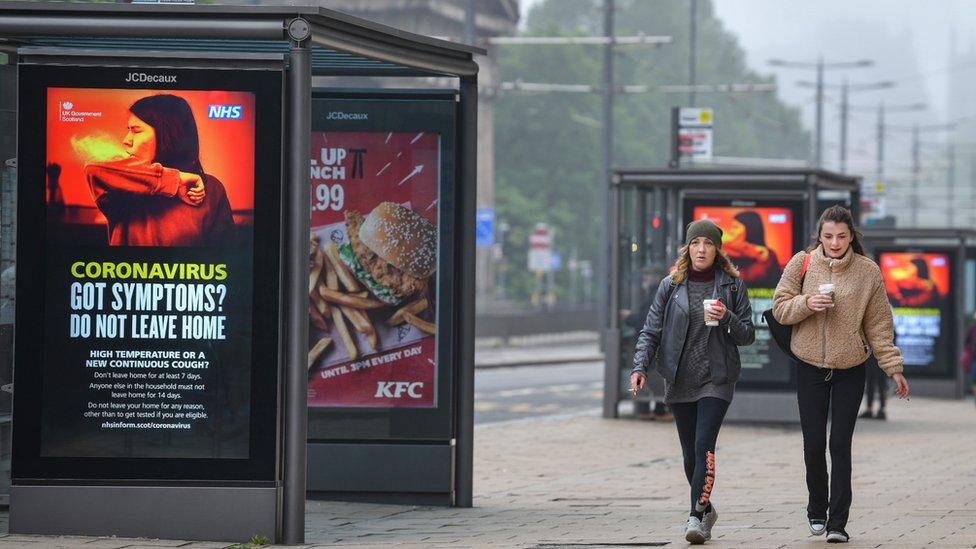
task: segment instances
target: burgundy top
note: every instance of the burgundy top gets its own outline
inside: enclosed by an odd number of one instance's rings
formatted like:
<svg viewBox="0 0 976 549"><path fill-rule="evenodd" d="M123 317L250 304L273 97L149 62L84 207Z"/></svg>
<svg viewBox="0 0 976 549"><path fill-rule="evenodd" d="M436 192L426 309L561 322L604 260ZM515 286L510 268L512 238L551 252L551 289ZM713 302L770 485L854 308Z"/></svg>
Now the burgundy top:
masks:
<svg viewBox="0 0 976 549"><path fill-rule="evenodd" d="M693 282L713 282L715 278L715 271L714 266L706 271L697 271L693 269L689 269L689 280Z"/></svg>

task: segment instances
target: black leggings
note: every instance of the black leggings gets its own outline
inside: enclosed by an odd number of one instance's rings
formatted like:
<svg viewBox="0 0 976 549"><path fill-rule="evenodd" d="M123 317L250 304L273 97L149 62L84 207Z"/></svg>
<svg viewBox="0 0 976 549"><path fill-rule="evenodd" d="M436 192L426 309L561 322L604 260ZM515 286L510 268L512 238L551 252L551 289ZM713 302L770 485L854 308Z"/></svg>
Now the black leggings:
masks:
<svg viewBox="0 0 976 549"><path fill-rule="evenodd" d="M852 497L851 478L852 471L851 454L852 438L865 385L865 369L864 364L845 370L829 370L819 368L800 362L797 367L797 393L802 433L807 486L809 495L807 511L808 518L827 519L827 530L843 530L847 524ZM830 412L830 433L829 446L832 468L829 480L826 461L828 408ZM830 484L828 502L828 479Z"/></svg>
<svg viewBox="0 0 976 549"><path fill-rule="evenodd" d="M691 403L675 403L671 405L682 450L685 473L691 489L691 515L701 518L703 512L710 506L710 496L714 486L715 474L715 450L718 433L729 405L727 401L717 398L707 397Z"/></svg>
<svg viewBox="0 0 976 549"><path fill-rule="evenodd" d="M866 387L866 402L868 411L872 409L875 393L879 403L879 411L883 411L886 405L887 377L880 368L876 360L873 356L865 363Z"/></svg>

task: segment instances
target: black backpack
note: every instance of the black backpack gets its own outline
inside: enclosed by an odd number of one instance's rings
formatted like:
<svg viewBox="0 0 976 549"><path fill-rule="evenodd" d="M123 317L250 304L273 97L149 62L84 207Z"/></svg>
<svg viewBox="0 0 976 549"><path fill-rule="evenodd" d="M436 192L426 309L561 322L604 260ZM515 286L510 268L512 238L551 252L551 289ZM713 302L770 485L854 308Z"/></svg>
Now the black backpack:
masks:
<svg viewBox="0 0 976 549"><path fill-rule="evenodd" d="M767 309L761 314L767 325L774 340L778 347L789 357L795 361L800 361L793 353L791 349L792 330L792 326L783 325L775 319L772 313L772 309ZM806 253L805 255L800 278L801 289L810 261L810 254Z"/></svg>

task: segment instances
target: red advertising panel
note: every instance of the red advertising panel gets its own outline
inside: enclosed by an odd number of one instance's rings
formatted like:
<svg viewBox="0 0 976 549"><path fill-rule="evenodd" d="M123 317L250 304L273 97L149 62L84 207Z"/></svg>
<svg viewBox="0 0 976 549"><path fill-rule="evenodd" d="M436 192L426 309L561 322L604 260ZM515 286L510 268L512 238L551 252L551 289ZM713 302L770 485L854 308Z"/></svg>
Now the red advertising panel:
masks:
<svg viewBox="0 0 976 549"><path fill-rule="evenodd" d="M789 385L793 370L786 355L773 343L771 334L761 315L764 310L771 308L773 295L784 268L802 243L802 203L797 201L768 199L747 201L717 198L688 199L685 203L686 221L709 219L723 230L722 249L736 266L747 289L753 312L753 321L756 327L756 342L739 350L743 370L740 385L754 387L783 387Z"/></svg>
<svg viewBox="0 0 976 549"><path fill-rule="evenodd" d="M710 219L723 230L723 239L722 248L730 257L739 270L742 278L750 288L775 288L785 266L793 255L794 243L793 237L794 227L793 210L789 208L774 207L697 206L693 209L694 220Z"/></svg>
<svg viewBox="0 0 976 549"><path fill-rule="evenodd" d="M907 367L921 368L922 372L942 371L947 367L950 355L947 351L946 338L950 336L951 303L948 298L951 288L951 257L946 253L899 252L887 251L879 253L879 261L888 298L893 308L897 346L901 351Z"/></svg>
<svg viewBox="0 0 976 549"><path fill-rule="evenodd" d="M440 137L435 133L411 132L312 132L310 273L309 290L310 334L308 403L310 407L385 408L432 408L436 406L436 311L438 188L440 177Z"/></svg>

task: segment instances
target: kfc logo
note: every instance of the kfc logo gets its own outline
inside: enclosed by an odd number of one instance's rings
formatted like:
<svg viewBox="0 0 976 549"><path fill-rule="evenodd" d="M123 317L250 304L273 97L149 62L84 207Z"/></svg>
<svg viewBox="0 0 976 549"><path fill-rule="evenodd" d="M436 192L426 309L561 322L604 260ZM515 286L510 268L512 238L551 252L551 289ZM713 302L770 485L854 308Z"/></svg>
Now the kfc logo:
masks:
<svg viewBox="0 0 976 549"><path fill-rule="evenodd" d="M402 398L404 394L411 399L418 399L422 398L422 391L424 384L423 382L382 382L377 382L377 390L374 396L377 398Z"/></svg>

